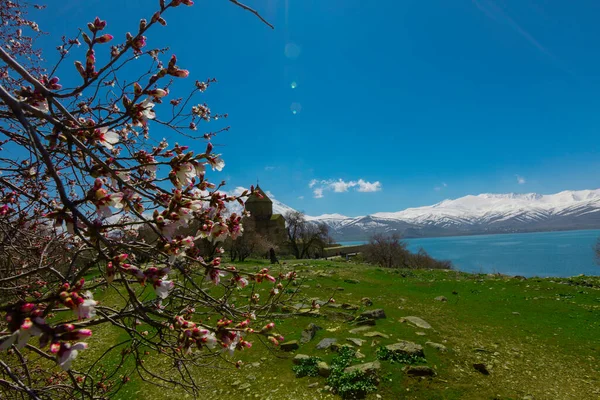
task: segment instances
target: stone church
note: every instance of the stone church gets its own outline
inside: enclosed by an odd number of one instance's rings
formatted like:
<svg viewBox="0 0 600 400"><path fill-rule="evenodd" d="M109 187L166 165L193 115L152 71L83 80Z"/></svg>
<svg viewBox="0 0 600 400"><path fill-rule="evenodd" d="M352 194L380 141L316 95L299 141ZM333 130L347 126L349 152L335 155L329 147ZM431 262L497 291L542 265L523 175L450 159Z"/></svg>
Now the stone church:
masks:
<svg viewBox="0 0 600 400"><path fill-rule="evenodd" d="M260 187L257 185L254 193L249 196L245 203L245 209L251 213L249 218L253 223L256 232L263 235L276 244L282 244L286 242L287 236L285 226L285 218L280 214L273 214L273 202Z"/></svg>

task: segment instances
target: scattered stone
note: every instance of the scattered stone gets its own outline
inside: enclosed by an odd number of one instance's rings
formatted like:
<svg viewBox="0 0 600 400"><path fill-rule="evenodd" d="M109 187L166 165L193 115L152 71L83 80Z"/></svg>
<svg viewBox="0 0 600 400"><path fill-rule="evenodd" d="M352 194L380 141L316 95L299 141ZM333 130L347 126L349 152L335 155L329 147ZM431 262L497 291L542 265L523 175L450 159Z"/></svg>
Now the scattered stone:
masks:
<svg viewBox="0 0 600 400"><path fill-rule="evenodd" d="M364 354L359 351L356 351L355 356L358 359L362 359L366 357Z"/></svg>
<svg viewBox="0 0 600 400"><path fill-rule="evenodd" d="M307 327L307 328L302 331L300 343L304 344L307 343L313 339L316 334L316 332L322 329L321 327L313 323L310 323Z"/></svg>
<svg viewBox="0 0 600 400"><path fill-rule="evenodd" d="M319 386L319 383L317 382L315 382L310 384L306 387L310 388L314 388Z"/></svg>
<svg viewBox="0 0 600 400"><path fill-rule="evenodd" d="M411 356L415 356L424 357L423 348L421 345L408 341L400 341L400 342L386 346L386 349L395 353Z"/></svg>
<svg viewBox="0 0 600 400"><path fill-rule="evenodd" d="M241 390L245 390L250 388L252 386L248 383L247 383L240 385L238 389Z"/></svg>
<svg viewBox="0 0 600 400"><path fill-rule="evenodd" d="M373 304L372 300L371 299L367 297L363 297L361 300L361 303L365 306L372 306Z"/></svg>
<svg viewBox="0 0 600 400"><path fill-rule="evenodd" d="M314 286L317 288L321 288L322 286L322 285L318 283Z"/></svg>
<svg viewBox="0 0 600 400"><path fill-rule="evenodd" d="M376 394L376 399L382 399L382 396L378 394Z"/></svg>
<svg viewBox="0 0 600 400"><path fill-rule="evenodd" d="M343 291L346 290L342 287L337 287L336 290L339 291Z"/></svg>
<svg viewBox="0 0 600 400"><path fill-rule="evenodd" d="M415 332L416 335L420 336L424 336L427 334L424 332L418 331L420 332Z"/></svg>
<svg viewBox="0 0 600 400"><path fill-rule="evenodd" d="M261 366L261 363L259 362L254 362L250 364L252 365L251 366L256 368Z"/></svg>
<svg viewBox="0 0 600 400"><path fill-rule="evenodd" d="M358 306L347 303L343 303L345 304L342 304L341 308L346 310L355 311L353 310L358 310L359 308Z"/></svg>
<svg viewBox="0 0 600 400"><path fill-rule="evenodd" d="M346 312L336 311L329 311L331 312L327 312L327 316L333 319L342 320L347 322L354 321L356 317L352 314Z"/></svg>
<svg viewBox="0 0 600 400"><path fill-rule="evenodd" d="M425 344L440 351L441 352L446 352L447 350L446 346L445 346L442 344L429 341L428 340Z"/></svg>
<svg viewBox="0 0 600 400"><path fill-rule="evenodd" d="M444 296L439 296L434 299L434 300L442 302L446 302L449 300Z"/></svg>
<svg viewBox="0 0 600 400"><path fill-rule="evenodd" d="M331 348L332 351L337 352L343 347L345 347L353 349L355 347L349 344L343 344L333 343L330 348Z"/></svg>
<svg viewBox="0 0 600 400"><path fill-rule="evenodd" d="M241 385L241 381L239 380L237 380L233 382L232 385L233 387L237 387L237 386Z"/></svg>
<svg viewBox="0 0 600 400"><path fill-rule="evenodd" d="M361 347L365 340L357 338L347 338L346 340L359 347Z"/></svg>
<svg viewBox="0 0 600 400"><path fill-rule="evenodd" d="M324 339L323 339L317 344L316 349L321 350L327 349L331 347L331 345L337 342L337 339L333 338L326 338Z"/></svg>
<svg viewBox="0 0 600 400"><path fill-rule="evenodd" d="M431 325L421 318L420 317L412 316L408 316L403 318L402 317L401 322L402 322L406 321L419 328L424 329L431 329L432 327Z"/></svg>
<svg viewBox="0 0 600 400"><path fill-rule="evenodd" d="M512 312L513 315L520 315L520 313L518 312Z"/></svg>
<svg viewBox="0 0 600 400"><path fill-rule="evenodd" d="M363 334L366 337L380 337L388 339L389 337L389 335L381 333L377 331L370 331L372 332L367 332Z"/></svg>
<svg viewBox="0 0 600 400"><path fill-rule="evenodd" d="M280 346L281 350L286 351L293 351L298 349L299 347L298 341L297 340L293 340L291 341L285 342L280 344Z"/></svg>
<svg viewBox="0 0 600 400"><path fill-rule="evenodd" d="M327 378L331 373L331 369L329 365L325 362L324 361L320 361L317 365L318 370L318 374L323 377Z"/></svg>
<svg viewBox="0 0 600 400"><path fill-rule="evenodd" d="M360 283L360 281L355 279L345 279L344 282L352 284L356 284Z"/></svg>
<svg viewBox="0 0 600 400"><path fill-rule="evenodd" d="M365 311L360 315L361 319L382 319L387 318L383 309L373 309L375 310L371 310Z"/></svg>
<svg viewBox="0 0 600 400"><path fill-rule="evenodd" d="M484 363L474 363L473 366L476 370L485 375L489 375L490 373L487 367Z"/></svg>
<svg viewBox="0 0 600 400"><path fill-rule="evenodd" d="M350 335L351 334L355 334L366 331L371 329L371 327L369 326L360 326L360 327L349 330Z"/></svg>
<svg viewBox="0 0 600 400"><path fill-rule="evenodd" d="M376 374L379 369L380 371L381 365L379 361L375 361L375 362L360 364L347 367L343 372L348 373L356 371L361 371L367 375L371 375Z"/></svg>
<svg viewBox="0 0 600 400"><path fill-rule="evenodd" d="M427 366L406 366L403 370L406 374L411 376L426 377L428 376L431 377L436 375L436 372L431 368Z"/></svg>
<svg viewBox="0 0 600 400"><path fill-rule="evenodd" d="M308 355L302 354L298 354L293 358L292 362L296 365L297 365L301 364L304 360L308 360L310 358Z"/></svg>
<svg viewBox="0 0 600 400"><path fill-rule="evenodd" d="M342 307L342 305L337 303L328 303L327 306L331 308L335 308L337 309Z"/></svg>
<svg viewBox="0 0 600 400"><path fill-rule="evenodd" d="M359 319L357 322L358 325L363 326L374 326L376 325L376 321L373 319Z"/></svg>
<svg viewBox="0 0 600 400"><path fill-rule="evenodd" d="M255 381L257 379L255 375L251 374L250 374L246 376L247 380L251 381Z"/></svg>

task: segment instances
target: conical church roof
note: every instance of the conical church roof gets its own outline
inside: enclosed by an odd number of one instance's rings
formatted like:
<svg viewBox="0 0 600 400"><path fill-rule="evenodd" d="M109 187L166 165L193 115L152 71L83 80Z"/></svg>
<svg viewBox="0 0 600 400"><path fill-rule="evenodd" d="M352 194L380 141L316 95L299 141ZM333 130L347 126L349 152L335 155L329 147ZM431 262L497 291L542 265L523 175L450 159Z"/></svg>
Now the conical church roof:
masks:
<svg viewBox="0 0 600 400"><path fill-rule="evenodd" d="M272 201L260 187L260 186L255 187L255 192L249 196L247 200L246 199L246 204L251 203L249 204L256 203L272 203ZM258 192L260 195L259 197L257 194Z"/></svg>

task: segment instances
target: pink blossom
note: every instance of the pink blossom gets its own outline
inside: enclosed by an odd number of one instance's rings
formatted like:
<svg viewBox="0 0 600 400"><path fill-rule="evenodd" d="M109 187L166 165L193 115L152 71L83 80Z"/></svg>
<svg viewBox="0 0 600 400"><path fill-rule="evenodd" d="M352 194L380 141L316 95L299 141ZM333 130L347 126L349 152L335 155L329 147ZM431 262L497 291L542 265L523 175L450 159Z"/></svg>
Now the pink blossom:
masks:
<svg viewBox="0 0 600 400"><path fill-rule="evenodd" d="M154 284L154 288L157 296L162 299L163 299L167 298L170 292L174 287L174 283L172 281L164 280L161 279Z"/></svg>
<svg viewBox="0 0 600 400"><path fill-rule="evenodd" d="M95 306L99 303L93 299L93 294L88 290L84 295L84 299L82 303L77 306L75 310L77 314L79 319L83 319L92 318L96 315Z"/></svg>
<svg viewBox="0 0 600 400"><path fill-rule="evenodd" d="M219 157L221 156L217 156L213 158L209 158L208 161L211 166L213 170L221 171L224 167L225 166L225 162Z"/></svg>
<svg viewBox="0 0 600 400"><path fill-rule="evenodd" d="M73 361L77 356L79 351L89 348L88 347L87 343L81 342L72 345L68 343L61 343L60 348L57 354L57 360L60 367L65 371L70 369Z"/></svg>
<svg viewBox="0 0 600 400"><path fill-rule="evenodd" d="M97 140L108 149L113 149L113 145L119 142L120 137L119 134L113 131L109 131L107 127L97 128L96 132Z"/></svg>

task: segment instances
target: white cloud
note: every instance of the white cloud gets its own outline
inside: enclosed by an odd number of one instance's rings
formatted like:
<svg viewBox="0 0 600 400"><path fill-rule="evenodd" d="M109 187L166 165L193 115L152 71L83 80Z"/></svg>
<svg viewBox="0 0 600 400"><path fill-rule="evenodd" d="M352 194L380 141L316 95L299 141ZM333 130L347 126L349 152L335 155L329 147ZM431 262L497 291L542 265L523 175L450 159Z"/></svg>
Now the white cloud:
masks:
<svg viewBox="0 0 600 400"><path fill-rule="evenodd" d="M304 196L299 196L298 198L299 200L303 200L304 198Z"/></svg>
<svg viewBox="0 0 600 400"><path fill-rule="evenodd" d="M367 182L361 179L356 183L358 183L358 187L357 191L360 192L376 192L381 190L382 189L382 185L379 181L371 182Z"/></svg>
<svg viewBox="0 0 600 400"><path fill-rule="evenodd" d="M518 184L522 184L521 185L526 183L526 181L525 177L519 176L521 175L516 175L517 181Z"/></svg>
<svg viewBox="0 0 600 400"><path fill-rule="evenodd" d="M264 169L266 171L272 171L277 167L273 166L265 166Z"/></svg>
<svg viewBox="0 0 600 400"><path fill-rule="evenodd" d="M435 192L436 191L440 191L448 186L445 182L443 183L439 186L434 187Z"/></svg>
<svg viewBox="0 0 600 400"><path fill-rule="evenodd" d="M314 179L309 182L309 188L313 189L314 198L320 198L324 197L324 191L331 191L338 193L348 192L353 187L355 191L366 193L367 192L376 192L382 190L382 185L380 181L370 182L360 179L357 181L345 181L341 179L336 180L332 179L326 180L320 180Z"/></svg>

